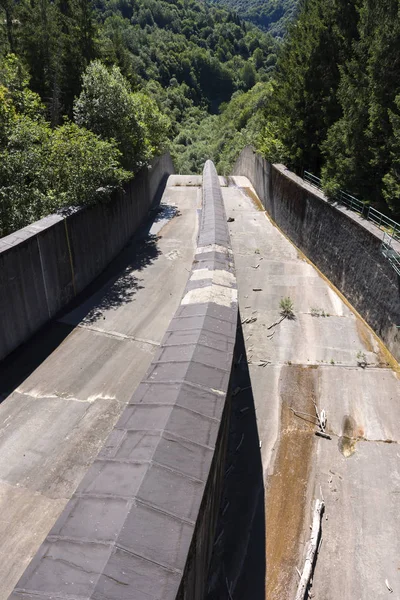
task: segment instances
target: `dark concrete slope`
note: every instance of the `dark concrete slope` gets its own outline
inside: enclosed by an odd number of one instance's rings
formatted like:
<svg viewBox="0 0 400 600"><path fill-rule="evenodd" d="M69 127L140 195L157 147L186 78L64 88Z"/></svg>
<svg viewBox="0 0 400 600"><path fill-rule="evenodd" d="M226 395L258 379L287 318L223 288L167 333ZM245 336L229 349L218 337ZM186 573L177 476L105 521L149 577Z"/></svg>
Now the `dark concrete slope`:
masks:
<svg viewBox="0 0 400 600"><path fill-rule="evenodd" d="M203 202L197 251L185 293L154 360L101 451L9 598L54 598L74 600L166 600L178 598L196 599L203 597L218 511L228 428L230 377L237 322L237 290L229 236L219 183L213 163L207 161L203 177Z"/></svg>

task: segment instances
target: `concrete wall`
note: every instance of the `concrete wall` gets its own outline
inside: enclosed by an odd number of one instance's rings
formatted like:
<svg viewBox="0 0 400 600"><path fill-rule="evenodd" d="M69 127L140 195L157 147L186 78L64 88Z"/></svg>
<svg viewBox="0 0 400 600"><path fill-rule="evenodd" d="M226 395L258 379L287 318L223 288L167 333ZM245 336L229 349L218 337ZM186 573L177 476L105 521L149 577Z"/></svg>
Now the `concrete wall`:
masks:
<svg viewBox="0 0 400 600"><path fill-rule="evenodd" d="M101 451L20 580L10 599L56 597L62 600L73 597L100 600L202 600L205 594L222 489L229 423L233 356L236 336L238 311L236 282L229 235L218 177L212 163L206 162L203 179L203 199L197 251L181 303L167 330L156 356Z"/></svg>
<svg viewBox="0 0 400 600"><path fill-rule="evenodd" d="M69 216L51 215L12 234L0 239L0 360L26 340L90 283L122 249L144 219L160 188L164 185L169 174L173 173L173 166L169 154L154 160L150 168L142 170L111 202L81 209Z"/></svg>
<svg viewBox="0 0 400 600"><path fill-rule="evenodd" d="M381 338L394 356L400 361L400 330L395 326L400 324L400 279L380 250L382 233L379 229L352 212L328 202L321 192L312 187L281 165L271 165L248 146L243 150L234 167L233 174L248 177L256 191L267 212L275 222L292 241L322 272L344 295L354 307Z"/></svg>

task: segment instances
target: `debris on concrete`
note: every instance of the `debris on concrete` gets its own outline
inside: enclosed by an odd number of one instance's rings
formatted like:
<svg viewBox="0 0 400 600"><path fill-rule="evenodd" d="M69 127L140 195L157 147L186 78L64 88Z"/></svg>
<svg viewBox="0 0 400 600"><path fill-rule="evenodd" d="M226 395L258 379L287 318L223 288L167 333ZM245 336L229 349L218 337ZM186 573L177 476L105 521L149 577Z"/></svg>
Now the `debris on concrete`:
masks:
<svg viewBox="0 0 400 600"><path fill-rule="evenodd" d="M234 222L235 220L235 218L231 217L230 216L227 220L227 222Z"/></svg>
<svg viewBox="0 0 400 600"><path fill-rule="evenodd" d="M322 409L320 414L318 411L317 405L313 401L320 429L320 432L316 432L316 434L318 434L322 437L327 437L328 439L332 439L325 433L327 418L325 409Z"/></svg>
<svg viewBox="0 0 400 600"><path fill-rule="evenodd" d="M240 323L244 324L249 324L254 322L257 321L257 317L251 316L253 317L249 317L245 319Z"/></svg>
<svg viewBox="0 0 400 600"><path fill-rule="evenodd" d="M304 566L299 583L296 595L294 600L304 600L307 596L308 592L307 591L312 574L315 561L315 557L317 550L319 547L319 542L321 534L321 521L325 506L324 501L317 499L315 503L311 532L311 536L308 547Z"/></svg>
<svg viewBox="0 0 400 600"><path fill-rule="evenodd" d="M258 366L264 367L271 363L271 361L266 360L262 359L260 360L255 364Z"/></svg>
<svg viewBox="0 0 400 600"><path fill-rule="evenodd" d="M283 316L277 321L266 328L269 330L278 325L287 317Z"/></svg>
<svg viewBox="0 0 400 600"><path fill-rule="evenodd" d="M253 291L262 291L262 288L253 288Z"/></svg>
<svg viewBox="0 0 400 600"><path fill-rule="evenodd" d="M238 452L243 442L244 438L244 434L243 432L239 443L237 446L235 451L237 452L237 450Z"/></svg>
<svg viewBox="0 0 400 600"><path fill-rule="evenodd" d="M391 587L387 579L385 579L385 584L390 593L393 593L393 589Z"/></svg>
<svg viewBox="0 0 400 600"><path fill-rule="evenodd" d="M324 432L320 431L316 430L318 431L315 431L315 435L327 439L331 440L332 439L330 435Z"/></svg>

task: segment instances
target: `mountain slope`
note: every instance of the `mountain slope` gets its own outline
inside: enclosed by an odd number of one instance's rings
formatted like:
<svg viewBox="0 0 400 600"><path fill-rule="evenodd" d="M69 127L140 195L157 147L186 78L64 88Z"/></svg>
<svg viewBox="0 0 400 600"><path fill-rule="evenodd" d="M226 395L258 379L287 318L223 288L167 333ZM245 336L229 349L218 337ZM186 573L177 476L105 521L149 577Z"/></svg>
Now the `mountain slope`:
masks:
<svg viewBox="0 0 400 600"><path fill-rule="evenodd" d="M297 10L298 0L211 0L216 4L223 6L236 11L240 17L255 24L255 25L277 37L283 37L287 30L288 24L292 21L296 14Z"/></svg>

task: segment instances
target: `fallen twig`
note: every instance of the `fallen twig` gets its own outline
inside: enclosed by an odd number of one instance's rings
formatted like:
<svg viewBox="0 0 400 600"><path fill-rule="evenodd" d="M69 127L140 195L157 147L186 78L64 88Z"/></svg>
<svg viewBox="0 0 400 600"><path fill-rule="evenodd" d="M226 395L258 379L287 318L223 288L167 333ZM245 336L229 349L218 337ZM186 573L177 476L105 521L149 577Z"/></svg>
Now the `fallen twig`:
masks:
<svg viewBox="0 0 400 600"><path fill-rule="evenodd" d="M253 317L249 317L245 319L240 323L244 324L249 324L254 322L257 321L257 317L251 316Z"/></svg>
<svg viewBox="0 0 400 600"><path fill-rule="evenodd" d="M243 432L239 443L236 448L236 453L239 450L243 442L244 438L244 435Z"/></svg>
<svg viewBox="0 0 400 600"><path fill-rule="evenodd" d="M229 585L228 584L228 580L226 576L226 585L229 596L229 599L232 600L233 600L232 597Z"/></svg>
<svg viewBox="0 0 400 600"><path fill-rule="evenodd" d="M391 587L387 579L385 579L385 584L390 593L393 593L393 589Z"/></svg>
<svg viewBox="0 0 400 600"><path fill-rule="evenodd" d="M253 288L253 291L262 291L262 288Z"/></svg>
<svg viewBox="0 0 400 600"><path fill-rule="evenodd" d="M266 328L269 330L278 325L287 317L283 316L279 319L280 320L272 324L268 327Z"/></svg>
<svg viewBox="0 0 400 600"><path fill-rule="evenodd" d="M317 420L317 416L316 418L315 416L305 412L299 411L296 410L291 407L288 408L297 416L298 415L304 415L309 417L315 420Z"/></svg>
<svg viewBox="0 0 400 600"><path fill-rule="evenodd" d="M327 439L331 440L332 439L330 435L324 432L320 431L315 431L315 435Z"/></svg>
<svg viewBox="0 0 400 600"><path fill-rule="evenodd" d="M311 536L308 547L304 567L301 576L296 595L294 600L304 600L312 574L315 556L318 546L321 530L321 520L324 509L324 501L317 499L315 503Z"/></svg>
<svg viewBox="0 0 400 600"><path fill-rule="evenodd" d="M323 409L322 409L320 414L319 414L317 406L315 402L313 402L314 404L315 409L320 428L323 433L325 432L327 418L326 417L326 411Z"/></svg>

